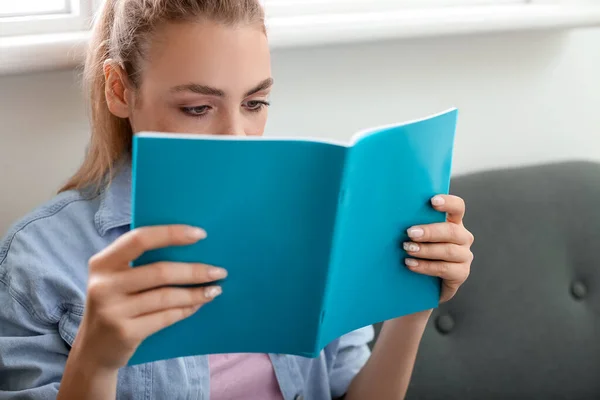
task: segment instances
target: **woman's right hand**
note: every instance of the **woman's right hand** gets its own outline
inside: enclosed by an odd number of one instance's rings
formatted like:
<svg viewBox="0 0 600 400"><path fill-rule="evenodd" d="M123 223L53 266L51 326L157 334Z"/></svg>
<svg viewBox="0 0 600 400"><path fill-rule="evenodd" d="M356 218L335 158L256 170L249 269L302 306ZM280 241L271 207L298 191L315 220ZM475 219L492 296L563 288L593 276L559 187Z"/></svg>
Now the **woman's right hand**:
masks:
<svg viewBox="0 0 600 400"><path fill-rule="evenodd" d="M126 365L140 343L148 336L176 322L188 317L221 293L220 286L188 287L174 287L174 285L191 285L212 282L225 278L227 274L224 269L203 264L160 262L132 269L129 263L149 250L170 246L190 245L206 237L205 232L198 228L180 225L169 225L139 228L126 233L105 249L91 258L89 262L89 274L86 305L82 322L73 347L80 355L85 355L86 362L102 370L115 371Z"/></svg>

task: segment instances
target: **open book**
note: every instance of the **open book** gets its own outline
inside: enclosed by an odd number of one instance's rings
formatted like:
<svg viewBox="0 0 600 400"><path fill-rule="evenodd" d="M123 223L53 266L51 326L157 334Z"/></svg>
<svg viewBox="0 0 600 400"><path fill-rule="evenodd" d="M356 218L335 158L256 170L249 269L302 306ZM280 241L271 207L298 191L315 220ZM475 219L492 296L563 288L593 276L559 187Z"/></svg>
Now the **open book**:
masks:
<svg viewBox="0 0 600 400"><path fill-rule="evenodd" d="M208 234L206 239L190 246L165 248L148 252L133 263L137 266L159 261L201 262L226 268L230 275L222 282L223 294L192 316L152 335L143 342L130 360L130 365L181 356L242 352L281 353L314 357L331 341L353 330L388 319L437 307L440 293L440 279L413 273L404 266L402 244L407 239L406 230L413 225L445 221L445 215L432 209L429 200L435 194L448 193L457 113L452 110L420 120L372 129L357 134L349 144L302 138L246 137L144 133L136 135L133 143L132 228L152 225L183 224L202 227Z"/></svg>

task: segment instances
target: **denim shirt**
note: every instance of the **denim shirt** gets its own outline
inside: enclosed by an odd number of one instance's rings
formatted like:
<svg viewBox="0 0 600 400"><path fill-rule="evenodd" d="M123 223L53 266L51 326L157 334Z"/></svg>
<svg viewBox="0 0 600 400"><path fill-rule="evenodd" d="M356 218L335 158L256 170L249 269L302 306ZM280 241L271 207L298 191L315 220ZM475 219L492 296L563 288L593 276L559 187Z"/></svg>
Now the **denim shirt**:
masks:
<svg viewBox="0 0 600 400"><path fill-rule="evenodd" d="M129 230L130 220L130 191L131 169L128 165L120 169L110 185L94 198L86 198L76 191L64 192L14 225L0 244L0 399L52 399L56 397L67 358L84 312L89 258ZM364 365L370 354L367 344L373 337L372 327L367 327L348 334L332 342L314 359L278 354L270 355L283 396L286 400L301 399L319 400L343 396L353 378ZM117 399L209 399L209 362L206 355L173 359L121 368L118 376Z"/></svg>

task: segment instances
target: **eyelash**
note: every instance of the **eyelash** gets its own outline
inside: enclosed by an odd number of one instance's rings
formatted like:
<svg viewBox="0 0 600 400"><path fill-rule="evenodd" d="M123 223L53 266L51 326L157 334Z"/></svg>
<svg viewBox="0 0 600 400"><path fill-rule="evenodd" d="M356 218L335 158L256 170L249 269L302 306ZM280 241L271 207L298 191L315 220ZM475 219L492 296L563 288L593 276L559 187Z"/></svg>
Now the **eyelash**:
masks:
<svg viewBox="0 0 600 400"><path fill-rule="evenodd" d="M205 105L200 106L188 107L181 107L180 110L185 114L192 117L197 117L197 118L205 116L206 114L212 107ZM252 100L247 103L248 105L253 103L254 107L246 107L249 112L258 113L264 108L270 106L270 102L261 100ZM200 110L202 111L199 113L195 113L195 111Z"/></svg>
<svg viewBox="0 0 600 400"><path fill-rule="evenodd" d="M253 100L248 102L248 104L253 103L258 107L254 108L248 108L248 111L253 112L258 112L262 110L263 108L268 107L270 106L270 102L262 100Z"/></svg>
<svg viewBox="0 0 600 400"><path fill-rule="evenodd" d="M192 117L202 117L206 115L206 113L210 108L210 106L208 106L202 105L204 106L185 107L181 107L180 110L185 114ZM201 108L202 112L200 113L194 113L193 111Z"/></svg>

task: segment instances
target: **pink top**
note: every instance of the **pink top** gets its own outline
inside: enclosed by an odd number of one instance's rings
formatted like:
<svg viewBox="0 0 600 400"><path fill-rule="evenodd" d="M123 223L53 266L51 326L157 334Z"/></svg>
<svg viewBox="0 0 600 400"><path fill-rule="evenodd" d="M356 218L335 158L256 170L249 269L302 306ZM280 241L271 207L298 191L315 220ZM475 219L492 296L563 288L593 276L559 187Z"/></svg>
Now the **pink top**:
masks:
<svg viewBox="0 0 600 400"><path fill-rule="evenodd" d="M270 359L267 354L220 354L209 356L210 376L210 400L231 400L235 399L256 400L284 400Z"/></svg>

